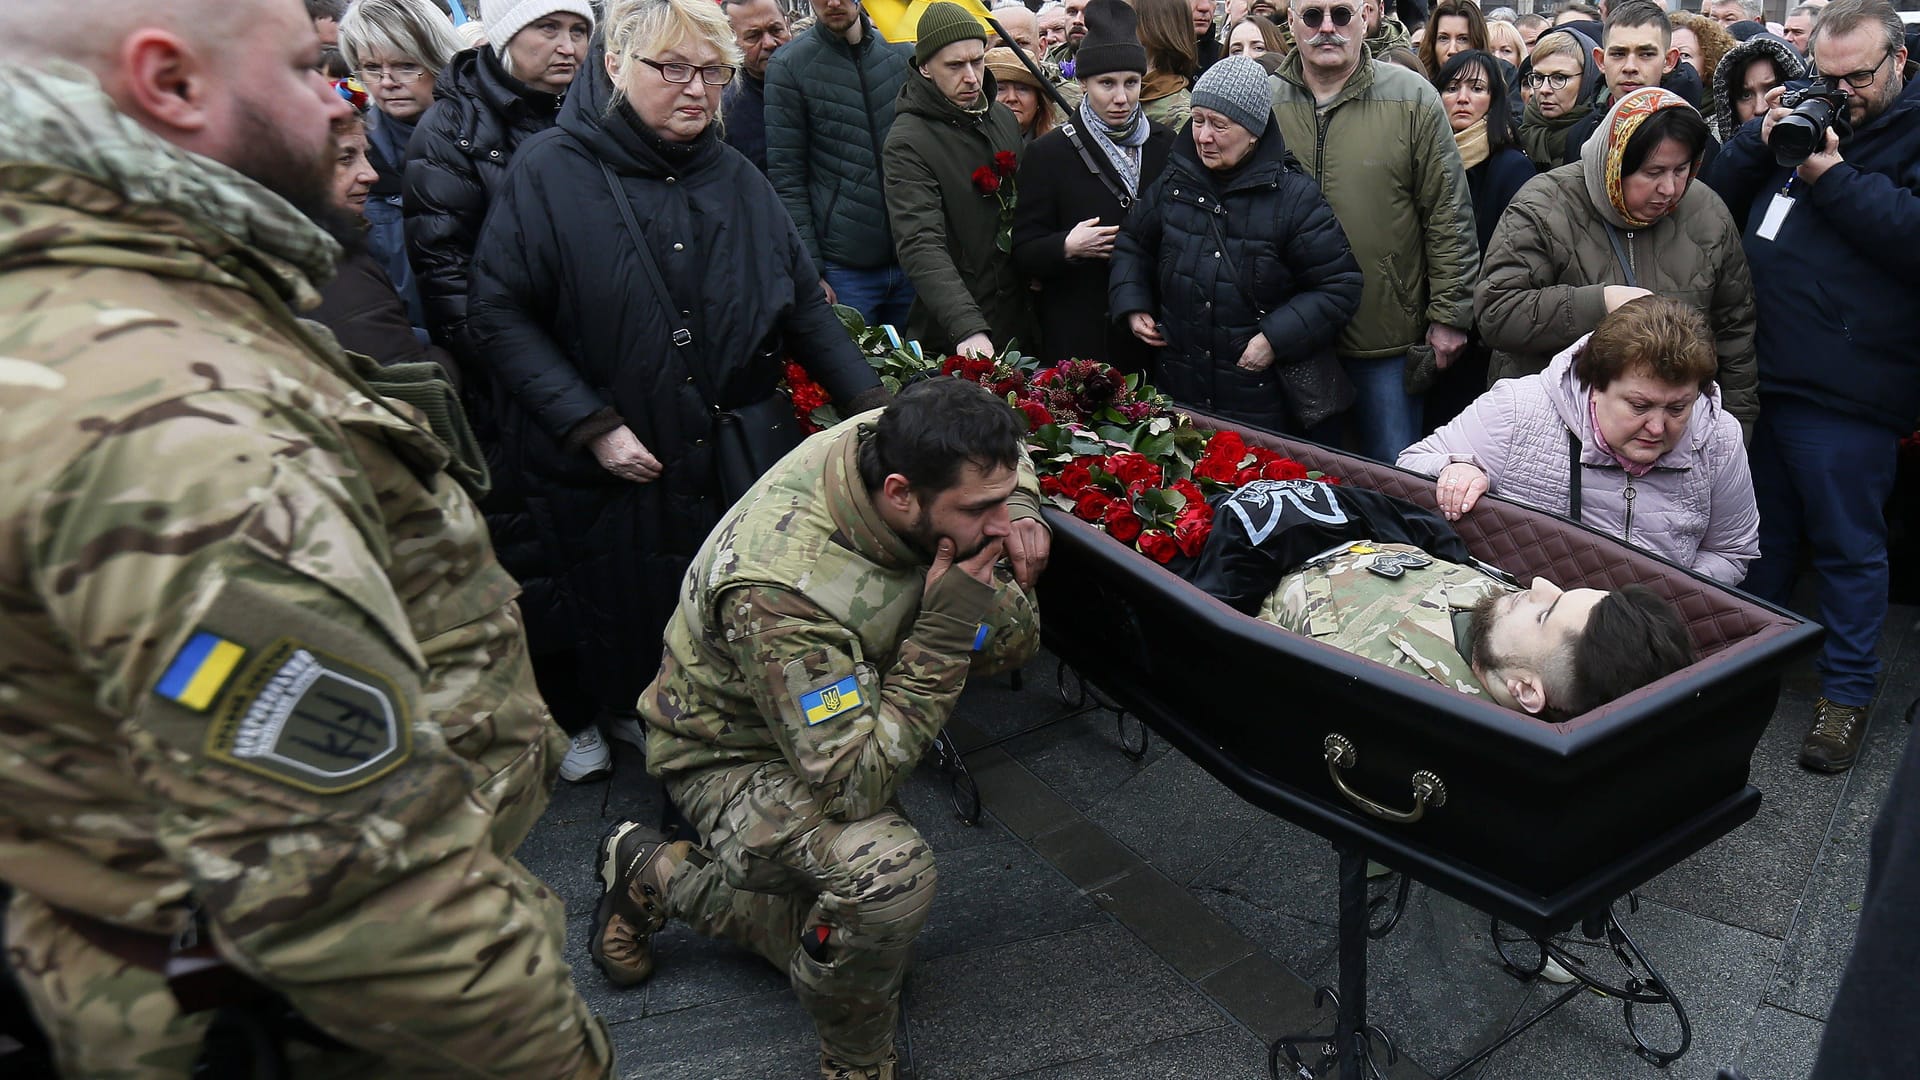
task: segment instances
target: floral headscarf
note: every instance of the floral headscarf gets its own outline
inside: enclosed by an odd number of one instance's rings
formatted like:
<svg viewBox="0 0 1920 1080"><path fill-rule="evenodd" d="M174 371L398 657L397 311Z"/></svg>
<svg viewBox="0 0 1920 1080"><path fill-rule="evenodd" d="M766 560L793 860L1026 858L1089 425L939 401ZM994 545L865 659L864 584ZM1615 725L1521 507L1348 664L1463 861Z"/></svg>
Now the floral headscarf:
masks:
<svg viewBox="0 0 1920 1080"><path fill-rule="evenodd" d="M1639 127L1663 108L1694 108L1677 94L1659 87L1643 87L1626 95L1614 104L1582 150L1585 178L1590 196L1601 213L1619 228L1644 229L1654 223L1637 219L1629 212L1624 200L1622 168L1627 145ZM1690 185L1700 165L1701 156L1696 156L1688 181Z"/></svg>

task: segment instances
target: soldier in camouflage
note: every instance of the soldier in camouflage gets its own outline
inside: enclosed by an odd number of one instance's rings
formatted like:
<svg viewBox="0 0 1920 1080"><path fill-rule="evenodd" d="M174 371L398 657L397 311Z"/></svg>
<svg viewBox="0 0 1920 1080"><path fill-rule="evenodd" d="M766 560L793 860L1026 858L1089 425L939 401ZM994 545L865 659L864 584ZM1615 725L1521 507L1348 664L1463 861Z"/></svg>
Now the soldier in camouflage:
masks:
<svg viewBox="0 0 1920 1080"><path fill-rule="evenodd" d="M706 844L667 843L630 822L611 829L600 851L603 895L595 915L589 951L610 980L631 985L652 973L649 938L669 916L753 950L785 971L820 1032L823 1077L892 1080L893 1038L909 947L925 921L937 877L929 848L895 803L896 790L948 719L968 677L1020 666L1038 647L1038 617L1028 590L1047 556L1048 540L1017 414L973 382L939 379L912 386L884 411L864 414L812 438L781 462L728 514L697 555L668 628L663 667L638 704L649 731L647 762Z"/></svg>
<svg viewBox="0 0 1920 1080"><path fill-rule="evenodd" d="M613 1066L605 1032L571 986L560 901L511 856L540 813L565 742L534 691L512 580L497 566L466 484L480 486L445 385L423 376L407 384L294 315L315 302L340 247L296 207L325 208L334 152L329 126L347 107L313 71L320 47L300 0L68 0L57 16L42 4L0 4L0 763L0 879L11 887L6 954L66 1075L132 1079L188 1076L214 1022L259 1014L239 993L279 995L313 1037L285 1048L295 1075L603 1077ZM197 941L238 974L234 990L166 978Z"/></svg>

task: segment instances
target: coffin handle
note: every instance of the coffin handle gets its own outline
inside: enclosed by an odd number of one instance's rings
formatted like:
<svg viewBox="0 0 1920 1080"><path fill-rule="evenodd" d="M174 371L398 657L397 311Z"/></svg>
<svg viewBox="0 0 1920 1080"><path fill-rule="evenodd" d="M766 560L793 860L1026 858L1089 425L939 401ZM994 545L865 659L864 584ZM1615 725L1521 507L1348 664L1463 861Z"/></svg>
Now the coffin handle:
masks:
<svg viewBox="0 0 1920 1080"><path fill-rule="evenodd" d="M1410 824L1420 821L1428 809L1442 807L1446 801L1446 788L1440 777L1429 770L1416 770L1411 779L1414 804L1410 811L1397 811L1370 800L1349 787L1344 779L1342 771L1357 764L1357 750L1350 739L1337 733L1330 733L1325 738L1323 747L1329 773L1336 787L1345 798L1368 815L1393 823Z"/></svg>

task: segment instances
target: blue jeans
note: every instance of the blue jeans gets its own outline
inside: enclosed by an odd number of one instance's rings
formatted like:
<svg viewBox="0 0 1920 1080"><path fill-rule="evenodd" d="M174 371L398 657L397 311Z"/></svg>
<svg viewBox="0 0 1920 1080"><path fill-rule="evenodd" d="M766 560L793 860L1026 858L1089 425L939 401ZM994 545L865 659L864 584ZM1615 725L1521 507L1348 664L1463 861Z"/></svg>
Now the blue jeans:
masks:
<svg viewBox="0 0 1920 1080"><path fill-rule="evenodd" d="M1894 486L1899 436L1887 428L1792 397L1765 396L1749 454L1758 510L1760 555L1742 586L1760 598L1785 606L1792 592L1803 537L1812 555L1819 615L1828 633L1818 663L1822 695L1839 705L1864 706L1871 702L1880 665L1876 645L1889 608L1889 565L1884 508Z"/></svg>
<svg viewBox="0 0 1920 1080"><path fill-rule="evenodd" d="M876 268L852 268L823 263L823 276L836 295L837 302L856 309L869 325L892 325L905 336L909 310L915 296L913 287L898 263Z"/></svg>
<svg viewBox="0 0 1920 1080"><path fill-rule="evenodd" d="M1421 438L1422 397L1405 393L1403 378L1405 356L1381 359L1343 359L1343 365L1356 390L1356 399L1352 408L1344 415L1348 428L1357 432L1357 453L1392 465L1400 452Z"/></svg>

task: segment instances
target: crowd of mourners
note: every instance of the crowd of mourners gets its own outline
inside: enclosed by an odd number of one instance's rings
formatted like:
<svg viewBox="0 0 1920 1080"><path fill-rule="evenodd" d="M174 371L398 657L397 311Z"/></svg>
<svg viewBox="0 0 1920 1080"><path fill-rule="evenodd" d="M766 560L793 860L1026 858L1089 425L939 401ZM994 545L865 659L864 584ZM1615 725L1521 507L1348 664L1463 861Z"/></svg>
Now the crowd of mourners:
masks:
<svg viewBox="0 0 1920 1080"><path fill-rule="evenodd" d="M896 43L855 0L665 1L612 22L588 0L525 0L462 13L437 0L315 0L334 75L361 115L342 124L340 199L367 217L366 238L320 309L348 347L385 359L438 359L456 379L496 480L485 506L497 549L522 585L541 687L575 741L564 776L600 776L611 764L603 738L642 739L631 706L647 675L616 659L653 651L681 574L722 508L687 476L705 475L707 414L765 398L791 356L849 413L887 400L828 309L840 303L941 355L1005 352L1109 362L1202 414L1317 440L1433 475L1443 512L1458 518L1489 492L1571 516L1717 580L1783 603L1809 560L1828 637L1803 764L1836 771L1852 763L1875 684L1889 582L1885 520L1898 442L1920 414L1915 348L1901 309L1920 223L1920 116L1902 21L1884 0L1816 0L1766 24L1757 0L1711 0L1699 15L1641 0L1523 15L1462 0L1384 10L1380 0L1068 0L978 13L934 3ZM1777 158L1774 134L1807 88L1825 86L1842 102L1797 159ZM707 375L698 385L645 358L680 337ZM1619 348L1588 347L1604 316L1632 306Z"/></svg>

